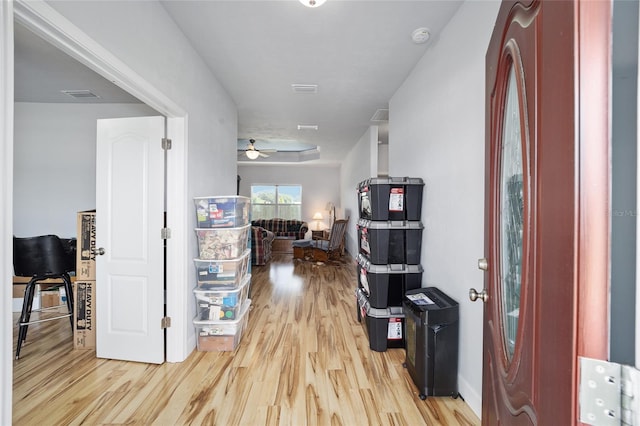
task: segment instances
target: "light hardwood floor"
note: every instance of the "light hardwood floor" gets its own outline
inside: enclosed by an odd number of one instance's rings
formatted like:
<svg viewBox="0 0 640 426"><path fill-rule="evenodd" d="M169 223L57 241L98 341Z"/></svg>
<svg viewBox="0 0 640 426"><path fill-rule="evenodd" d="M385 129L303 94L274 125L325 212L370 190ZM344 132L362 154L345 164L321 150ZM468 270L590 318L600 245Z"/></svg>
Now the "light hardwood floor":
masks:
<svg viewBox="0 0 640 426"><path fill-rule="evenodd" d="M69 324L65 319L31 326L19 360L14 361L13 425L127 424L181 425L186 424L251 425L479 425L480 421L461 399L429 397L423 402L404 366L404 349L390 349L382 353L370 350L364 327L357 321L355 295L356 271L351 258L340 264L318 265L308 261L292 260L292 255L276 255L266 267L253 267L252 302L247 328L236 352L194 352L182 363L157 365L98 359L93 351L73 350Z"/></svg>

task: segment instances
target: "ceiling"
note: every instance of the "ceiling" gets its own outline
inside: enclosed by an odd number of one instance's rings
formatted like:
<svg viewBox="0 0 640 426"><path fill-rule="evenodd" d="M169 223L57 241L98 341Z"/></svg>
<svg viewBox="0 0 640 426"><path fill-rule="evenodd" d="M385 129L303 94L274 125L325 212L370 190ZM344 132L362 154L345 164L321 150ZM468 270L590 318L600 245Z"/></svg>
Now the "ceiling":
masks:
<svg viewBox="0 0 640 426"><path fill-rule="evenodd" d="M376 111L387 109L389 100L430 46L437 41L439 33L460 6L461 1L411 0L369 1L329 0L319 8L307 8L295 0L225 1L210 0L206 1L161 1L162 4L236 103L238 110L238 149L246 149L248 139L255 139L257 149L276 149L290 152L270 154L270 158L254 161L285 162L306 161L323 164L338 164L372 124L382 124L381 140L386 139L386 121L371 121ZM34 102L139 102L131 96L16 24L16 100ZM85 89L99 95L98 99L76 99L59 91ZM412 41L412 32L421 27L429 28L430 37L426 44L417 44ZM317 85L317 93L294 93L293 84ZM318 155L298 155L299 159L292 159L300 145L319 151ZM298 129L299 125L315 125L318 130Z"/></svg>

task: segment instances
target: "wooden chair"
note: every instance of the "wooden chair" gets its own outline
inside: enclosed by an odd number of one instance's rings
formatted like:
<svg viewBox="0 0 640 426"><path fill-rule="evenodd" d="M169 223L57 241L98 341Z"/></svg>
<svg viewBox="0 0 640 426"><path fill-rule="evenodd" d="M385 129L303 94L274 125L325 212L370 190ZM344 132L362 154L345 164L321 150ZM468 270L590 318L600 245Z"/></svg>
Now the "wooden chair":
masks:
<svg viewBox="0 0 640 426"><path fill-rule="evenodd" d="M69 252L65 248L60 238L54 235L45 235L36 237L20 238L14 236L13 240L14 252L13 256L14 272L16 276L29 277L31 278L25 289L22 311L19 322L19 331L15 359L19 358L21 347L27 335L28 325L36 323L65 318L69 318L73 333L73 293L71 280L69 274L75 267L75 262L71 260ZM67 312L53 317L31 320L31 313L37 311L32 309L33 300L36 290L36 285L40 282L52 278L62 279L66 294L66 304Z"/></svg>
<svg viewBox="0 0 640 426"><path fill-rule="evenodd" d="M313 253L313 260L318 261L325 262L331 259L339 259L342 255L344 248L344 238L349 218L345 219L336 220L332 226L328 239L324 238L318 238L314 240Z"/></svg>

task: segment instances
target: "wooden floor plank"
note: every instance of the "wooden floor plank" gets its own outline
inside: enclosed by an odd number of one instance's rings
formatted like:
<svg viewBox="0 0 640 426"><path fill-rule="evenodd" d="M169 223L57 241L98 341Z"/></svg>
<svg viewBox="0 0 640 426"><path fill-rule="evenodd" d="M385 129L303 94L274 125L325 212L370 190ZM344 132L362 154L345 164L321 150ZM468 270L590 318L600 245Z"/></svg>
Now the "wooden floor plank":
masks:
<svg viewBox="0 0 640 426"><path fill-rule="evenodd" d="M69 322L53 321L31 326L19 360L14 360L13 425L81 424L243 425L479 425L480 421L461 399L437 398L419 399L417 390L403 365L404 349L389 349L384 352L371 351L364 326L357 321L355 296L356 268L351 258L324 264L294 259L288 254L277 254L268 265L252 268L251 303L247 328L235 352L193 352L183 363L155 365L95 358L95 351L73 350Z"/></svg>

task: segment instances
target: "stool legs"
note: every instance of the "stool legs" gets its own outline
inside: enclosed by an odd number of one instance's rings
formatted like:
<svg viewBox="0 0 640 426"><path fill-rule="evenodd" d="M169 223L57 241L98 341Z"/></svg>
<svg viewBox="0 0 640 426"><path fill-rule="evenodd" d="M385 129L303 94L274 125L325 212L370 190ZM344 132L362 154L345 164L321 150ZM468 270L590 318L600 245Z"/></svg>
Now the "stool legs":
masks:
<svg viewBox="0 0 640 426"><path fill-rule="evenodd" d="M33 301L35 294L36 285L38 278L34 278L26 285L23 302L23 305L19 322L19 328L15 359L19 359L22 344L26 338L31 316ZM64 283L65 291L67 296L66 305L69 313L59 317L49 318L52 319L60 319L69 316L71 327L73 334L73 288L70 277L66 274L60 276ZM41 321L33 321L36 322L43 322Z"/></svg>
<svg viewBox="0 0 640 426"><path fill-rule="evenodd" d="M26 286L24 295L23 304L22 310L19 322L19 328L17 345L15 358L18 359L19 357L22 344L26 337L28 329L28 324L30 320L31 313L36 282L33 278Z"/></svg>
<svg viewBox="0 0 640 426"><path fill-rule="evenodd" d="M65 275L63 278L65 285L65 289L67 297L66 303L70 317L69 317L71 325L72 332L73 334L74 320L73 314L74 312L74 308L73 304L74 302L73 291L73 287L69 276Z"/></svg>

